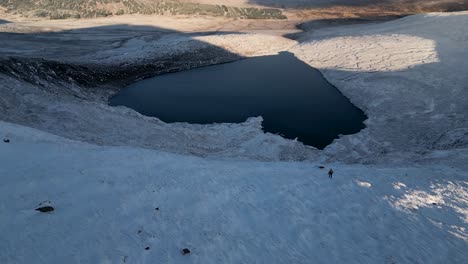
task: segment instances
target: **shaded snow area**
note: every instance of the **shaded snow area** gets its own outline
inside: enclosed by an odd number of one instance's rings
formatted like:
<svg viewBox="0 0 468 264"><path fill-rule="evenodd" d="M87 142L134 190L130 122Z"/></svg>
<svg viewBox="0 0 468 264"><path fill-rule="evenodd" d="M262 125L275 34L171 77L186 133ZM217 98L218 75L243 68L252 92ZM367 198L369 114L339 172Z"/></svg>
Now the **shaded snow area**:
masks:
<svg viewBox="0 0 468 264"><path fill-rule="evenodd" d="M9 139L10 143L0 142L1 177L0 200L0 263L357 263L466 263L468 248L468 187L466 170L443 165L402 167L326 164L321 170L318 163L290 162L220 161L166 153L160 151L128 147L104 147L73 141L21 126L0 122L2 136ZM52 206L54 211L45 213L34 210L40 206ZM332 166L335 172L333 179L328 179L327 170ZM183 255L181 251L187 247L191 253Z"/></svg>
<svg viewBox="0 0 468 264"><path fill-rule="evenodd" d="M252 118L243 123L235 124L196 125L184 123L167 124L155 118L143 116L130 109L122 107L111 107L101 102L86 101L72 96L64 96L61 91L57 94L39 89L34 85L16 80L12 77L0 77L0 119L11 122L34 127L69 138L101 145L127 145L164 150L184 154L192 154L200 156L229 157L266 160L303 160L313 155L308 152L313 147L307 147L298 142L285 139L277 135L264 134L261 126L262 118Z"/></svg>
<svg viewBox="0 0 468 264"><path fill-rule="evenodd" d="M78 22L54 21L54 32L32 33L28 31L48 29L49 24L32 25L22 22L0 25L5 37L0 39L0 120L32 127L68 138L103 145L133 146L164 150L176 153L203 156L228 157L263 160L305 160L315 155L315 149L277 135L263 133L261 125L262 117L254 117L241 124L190 125L185 123L167 124L157 119L143 116L128 108L107 106L107 98L125 85L125 81L133 81L149 68L161 72L229 61L245 56L275 54L280 50L291 47L295 42L278 36L262 33L235 33L221 32L214 28L195 28L193 33L164 29L157 22L161 19L164 26L181 24L180 28L187 28L185 20L157 17L149 26L128 24L107 25L112 21L92 26L92 19ZM111 88L107 85L93 86L92 80L98 79L103 67L112 75L134 73L133 79L127 78ZM50 69L50 61L63 63ZM76 72L78 81L68 77ZM76 83L91 83L86 88ZM18 61L7 60L14 56ZM37 55L44 59L38 62ZM77 23L84 23L76 29ZM80 74L79 69L87 71ZM2 72L3 63L6 69ZM11 33L17 31L26 33ZM54 82L58 77L60 82ZM192 23L200 22L195 19ZM8 59L2 61L3 56Z"/></svg>

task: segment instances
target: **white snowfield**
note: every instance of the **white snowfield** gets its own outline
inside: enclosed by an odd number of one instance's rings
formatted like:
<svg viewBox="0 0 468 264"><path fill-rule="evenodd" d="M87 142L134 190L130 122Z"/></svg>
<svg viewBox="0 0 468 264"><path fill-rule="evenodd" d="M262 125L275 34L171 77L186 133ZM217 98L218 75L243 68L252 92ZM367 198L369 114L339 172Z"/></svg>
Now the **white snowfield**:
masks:
<svg viewBox="0 0 468 264"><path fill-rule="evenodd" d="M466 263L468 251L468 187L466 170L439 164L412 167L329 164L322 170L317 163L303 162L220 161L129 147L103 147L72 141L21 126L0 122L0 131L11 139L10 143L0 143L0 179L0 263L220 263ZM34 211L40 204L53 206L55 211L48 213ZM327 170L332 166L335 172L333 179L328 179ZM182 248L190 248L191 254L181 255Z"/></svg>
<svg viewBox="0 0 468 264"><path fill-rule="evenodd" d="M438 149L466 148L468 144L468 30L468 11L455 13L439 13L416 15L393 21L380 24L349 26L312 32L302 43L292 50L297 56L312 66L321 70L325 77L356 105L365 111L369 118L366 122L367 128L356 135L342 137L328 148L327 152L335 156L347 156L348 160L364 159L369 162L369 155L375 160L387 159L413 160L422 154Z"/></svg>
<svg viewBox="0 0 468 264"><path fill-rule="evenodd" d="M241 124L192 125L188 124L166 124L154 118L145 117L123 107L113 108L98 100L88 101L65 95L56 86L39 89L35 85L0 75L0 116L11 122L0 122L0 263L321 263L468 263L468 12L457 13L419 15L380 24L346 26L309 32L291 51L304 61L321 70L326 78L369 116L366 129L354 135L343 136L322 151L261 131L261 118L252 118ZM204 36L213 43L230 42L234 37ZM34 211L41 205L52 205L56 210L49 213ZM243 50L242 45L231 43L231 49ZM76 95L83 91L76 87L68 87ZM333 180L328 178L327 170L334 168ZM181 255L182 248L190 248L191 254Z"/></svg>

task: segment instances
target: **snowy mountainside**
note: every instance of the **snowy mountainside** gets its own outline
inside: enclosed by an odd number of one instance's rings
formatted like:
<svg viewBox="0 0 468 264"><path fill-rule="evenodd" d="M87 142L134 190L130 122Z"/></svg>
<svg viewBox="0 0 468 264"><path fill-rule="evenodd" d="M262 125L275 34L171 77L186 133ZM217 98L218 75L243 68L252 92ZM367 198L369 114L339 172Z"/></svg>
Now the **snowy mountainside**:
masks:
<svg viewBox="0 0 468 264"><path fill-rule="evenodd" d="M307 32L293 45L277 35L268 37L266 33L204 35L193 38L179 33L160 38L154 29L137 27L149 36L126 34L132 27L122 26L81 31L73 30L43 35L11 34L0 40L2 57L19 56L23 61L13 61L0 76L0 263L312 263L465 263L468 256L468 185L467 50L467 12L419 15L385 23L329 28ZM240 124L193 125L184 123L168 124L126 108L107 106L106 97L114 91L47 81L51 74L37 82L15 77L24 68L33 73L37 68L21 64L33 54L42 54L47 59L59 60L56 53L46 47L59 49L64 38L74 51L75 41L94 32L84 49L61 61L65 64L91 58L105 62L107 68L120 67L119 54L125 51L125 59L135 64L145 53L156 55L161 47L167 47L162 53L185 54L188 49L207 56L206 63L219 54L212 46L222 47L231 53L249 56L286 49L311 66L318 68L331 83L368 115L367 128L357 134L340 137L322 152L295 141L261 132L262 117L253 117ZM95 40L102 36L123 44L114 46ZM52 207L55 211L45 213L35 210L42 205ZM15 30L15 22L0 27ZM331 180L326 174L331 167L335 172ZM185 247L192 252L186 256L180 253ZM169 46L185 47L173 53Z"/></svg>
<svg viewBox="0 0 468 264"><path fill-rule="evenodd" d="M161 37L161 31L140 26L146 36L142 37L141 32L133 30L128 41L126 32L136 27L121 26L102 26L94 29L69 30L31 37L26 34L17 34L1 40L0 51L7 56L21 57L20 63L11 59L0 78L0 120L32 127L71 139L102 145L133 146L163 150L181 154L189 154L203 157L266 160L338 160L351 163L420 164L439 158L445 161L459 158L452 155L451 149L464 149L468 147L467 88L467 37L468 12L420 14L384 23L335 27L305 32L297 42L263 32L213 34L191 37L181 32ZM342 136L321 152L296 141L288 140L276 135L262 133L260 117L254 117L241 124L217 124L203 126L183 123L167 124L155 118L145 117L130 109L107 106L107 98L121 87L105 90L99 88L49 82L55 77L50 73L36 84L14 78L18 73L50 72L24 63L33 54L43 54L45 60L61 61L60 68L66 65L85 64L85 60L105 63L106 70L123 69L133 73L149 65L158 68L161 62L178 62L163 65L182 69L199 65L199 58L204 57L203 65L232 60L239 54L244 57L276 53L281 50L290 50L300 59L321 71L328 80L367 115L366 128L357 134ZM63 40L82 39L89 34L85 51L81 50L61 59L53 52L46 52L48 46L58 50ZM101 41L102 34L121 44L115 47ZM0 27L13 30L16 23L10 23ZM142 66L137 63L146 53L148 57ZM432 155L434 151L445 152L447 156ZM76 44L67 44L68 50L75 50ZM14 50L16 40L21 40L22 45ZM167 54L176 56L181 60L172 60ZM125 59L130 66L126 69L122 64ZM186 62L194 53L196 60Z"/></svg>
<svg viewBox="0 0 468 264"><path fill-rule="evenodd" d="M10 139L10 143L0 142L0 174L3 180L0 189L0 263L255 263L261 261L267 263L310 263L311 259L316 263L464 263L468 250L468 188L466 171L460 163L456 166L437 165L408 167L306 163L301 162L219 161L132 147L105 147L68 140L26 127L0 122L1 137ZM54 212L42 213L34 210L40 204L54 207ZM331 167L336 171L332 180L327 177L326 172ZM191 253L187 255L180 254L183 248L189 248ZM320 169L318 165L325 165L327 169Z"/></svg>
<svg viewBox="0 0 468 264"><path fill-rule="evenodd" d="M394 158L403 157L400 162L409 159L404 153L414 153L413 159L436 150L447 150L467 147L468 139L468 63L468 33L465 29L468 24L468 11L452 13L436 13L415 15L384 23L338 27L309 32L292 51L299 58L322 72L327 80L333 84L356 105L365 111L369 118L366 122L367 128L356 135L345 136L335 141L327 150L334 155L358 158L372 153L380 159L390 153L395 153Z"/></svg>

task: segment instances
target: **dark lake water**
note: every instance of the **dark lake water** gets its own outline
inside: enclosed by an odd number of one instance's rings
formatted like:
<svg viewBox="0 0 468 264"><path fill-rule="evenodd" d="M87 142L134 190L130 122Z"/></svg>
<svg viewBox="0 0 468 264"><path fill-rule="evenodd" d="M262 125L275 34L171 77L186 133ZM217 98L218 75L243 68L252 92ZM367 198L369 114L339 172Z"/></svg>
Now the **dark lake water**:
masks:
<svg viewBox="0 0 468 264"><path fill-rule="evenodd" d="M161 75L133 83L110 99L110 106L124 105L145 115L156 117L167 123L176 122L184 122L201 124L222 123L240 123L251 117L262 116L264 120L263 125L264 131L281 135L286 138L297 139L305 144L322 149L341 134L353 134L364 128L363 122L366 118L363 112L356 107L333 86L326 81L319 71L304 63L288 52L283 52L278 55L251 58L225 64L203 67L180 72Z"/></svg>

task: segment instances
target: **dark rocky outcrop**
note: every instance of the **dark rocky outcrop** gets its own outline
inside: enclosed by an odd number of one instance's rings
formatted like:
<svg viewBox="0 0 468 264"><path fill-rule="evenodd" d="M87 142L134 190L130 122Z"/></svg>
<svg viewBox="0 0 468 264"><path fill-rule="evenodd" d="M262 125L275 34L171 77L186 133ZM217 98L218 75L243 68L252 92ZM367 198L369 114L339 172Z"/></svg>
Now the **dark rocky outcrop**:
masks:
<svg viewBox="0 0 468 264"><path fill-rule="evenodd" d="M44 206L34 209L36 210L43 213L51 212L55 210L52 206Z"/></svg>

